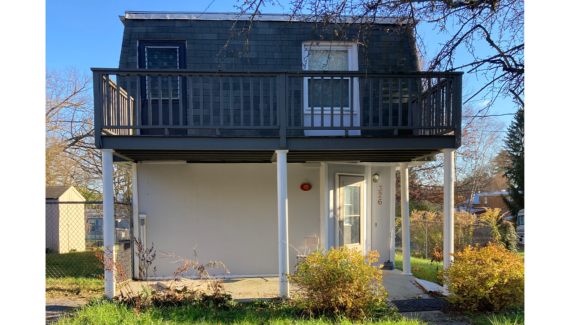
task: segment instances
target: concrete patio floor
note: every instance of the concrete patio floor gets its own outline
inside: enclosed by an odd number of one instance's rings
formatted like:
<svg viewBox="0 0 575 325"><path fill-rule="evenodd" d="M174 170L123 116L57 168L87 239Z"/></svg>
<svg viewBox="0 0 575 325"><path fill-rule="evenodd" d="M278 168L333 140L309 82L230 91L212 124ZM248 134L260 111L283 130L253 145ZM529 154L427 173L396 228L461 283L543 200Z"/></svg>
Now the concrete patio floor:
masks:
<svg viewBox="0 0 575 325"><path fill-rule="evenodd" d="M232 295L234 299L242 300L253 299L266 299L278 297L279 293L279 277L260 277L256 278L234 278L222 279L225 290ZM431 298L421 289L415 283L415 277L402 275L400 270L395 270L387 271L383 270L383 284L387 291L389 300L397 300L419 298ZM150 281L146 282L138 281L134 281L129 283L132 290L137 291L141 290L142 285L146 284L151 288L155 290L160 290L168 285L171 281ZM204 280L190 279L183 279L174 283L179 287L184 285L190 288L194 288L203 284ZM290 292L298 291L296 287L290 285Z"/></svg>

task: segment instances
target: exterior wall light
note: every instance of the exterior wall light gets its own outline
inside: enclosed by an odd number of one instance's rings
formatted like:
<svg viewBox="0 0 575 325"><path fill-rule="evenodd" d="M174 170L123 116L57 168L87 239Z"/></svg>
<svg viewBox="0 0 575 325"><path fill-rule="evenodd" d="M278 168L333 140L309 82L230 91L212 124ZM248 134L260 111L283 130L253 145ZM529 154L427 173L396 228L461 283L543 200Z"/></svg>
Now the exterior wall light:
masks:
<svg viewBox="0 0 575 325"><path fill-rule="evenodd" d="M377 183L379 180L379 176L376 172L376 174L374 174L372 179L374 183Z"/></svg>

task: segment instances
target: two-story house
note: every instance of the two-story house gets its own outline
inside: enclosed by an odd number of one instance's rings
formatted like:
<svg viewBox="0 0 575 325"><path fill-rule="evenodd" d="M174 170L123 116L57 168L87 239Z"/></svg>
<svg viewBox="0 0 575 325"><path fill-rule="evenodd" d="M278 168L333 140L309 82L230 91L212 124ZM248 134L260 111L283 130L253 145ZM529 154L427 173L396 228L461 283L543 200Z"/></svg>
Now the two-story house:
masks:
<svg viewBox="0 0 575 325"><path fill-rule="evenodd" d="M102 150L104 182L104 240L111 244L113 240L113 207L112 168L114 162L132 166L133 185L134 235L155 248L191 258L195 246L202 261L223 261L231 272L227 277L280 276L280 296L290 295L285 275L293 271L297 254L304 251L305 238L317 237L320 247L328 249L344 245L364 251L378 250L381 262L394 260L394 223L396 171L400 169L402 189L402 207L408 207L408 167L423 163L438 153L445 153L445 260L453 250L453 152L459 147L461 134L462 72L420 72L413 31L392 18L377 18L367 36L369 44L356 40L353 32L337 33L341 26L333 23L324 29L280 15L258 15L253 23L247 44L242 36L229 40L236 27L251 23L248 17L217 13L127 12L120 18L125 27L118 68L93 68L94 83L96 146ZM158 277L171 275L175 266L166 259L157 259L156 264ZM408 208L402 210L404 238L409 237ZM403 258L404 274L410 274L410 258ZM409 256L409 240L403 240L403 252ZM106 293L113 295L112 281L106 281ZM334 35L349 35L344 39L331 40Z"/></svg>

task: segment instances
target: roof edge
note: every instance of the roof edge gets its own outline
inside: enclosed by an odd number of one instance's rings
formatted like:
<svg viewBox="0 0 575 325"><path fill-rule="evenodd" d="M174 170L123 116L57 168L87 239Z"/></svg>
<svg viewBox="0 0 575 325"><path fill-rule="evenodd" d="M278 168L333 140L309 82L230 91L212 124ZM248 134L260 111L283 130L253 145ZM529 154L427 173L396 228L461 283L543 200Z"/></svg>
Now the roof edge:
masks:
<svg viewBox="0 0 575 325"><path fill-rule="evenodd" d="M125 16L119 16L123 24L126 19L154 19L177 20L251 20L252 14L242 14L227 12L182 12L152 11L125 11ZM255 17L254 20L259 21L282 21L286 22L291 21L301 21L296 19L290 19L290 15L282 14L260 14ZM377 17L374 21L375 24L400 24L405 23L406 18ZM360 18L355 18L352 16L342 16L342 23L359 22Z"/></svg>

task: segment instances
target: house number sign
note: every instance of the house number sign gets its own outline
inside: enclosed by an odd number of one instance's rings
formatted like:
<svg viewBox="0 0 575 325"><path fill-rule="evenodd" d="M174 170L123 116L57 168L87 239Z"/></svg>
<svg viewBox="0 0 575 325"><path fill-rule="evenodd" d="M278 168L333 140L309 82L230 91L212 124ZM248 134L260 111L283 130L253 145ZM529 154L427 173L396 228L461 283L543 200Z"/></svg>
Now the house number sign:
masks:
<svg viewBox="0 0 575 325"><path fill-rule="evenodd" d="M382 185L380 185L378 189L378 204L381 205L382 205Z"/></svg>

